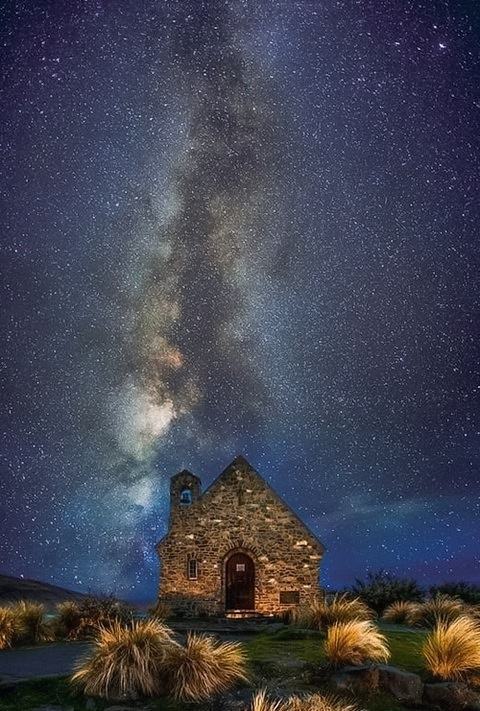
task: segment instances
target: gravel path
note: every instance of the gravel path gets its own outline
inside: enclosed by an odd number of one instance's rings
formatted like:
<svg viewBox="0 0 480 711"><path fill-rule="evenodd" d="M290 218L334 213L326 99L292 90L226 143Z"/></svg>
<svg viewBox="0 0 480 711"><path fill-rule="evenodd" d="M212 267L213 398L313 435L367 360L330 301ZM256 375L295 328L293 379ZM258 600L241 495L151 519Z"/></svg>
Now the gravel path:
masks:
<svg viewBox="0 0 480 711"><path fill-rule="evenodd" d="M76 662L91 648L89 642L71 642L69 643L56 643L35 647L10 649L0 651L0 682L14 682L20 680L39 678L51 676L63 676L71 673Z"/></svg>

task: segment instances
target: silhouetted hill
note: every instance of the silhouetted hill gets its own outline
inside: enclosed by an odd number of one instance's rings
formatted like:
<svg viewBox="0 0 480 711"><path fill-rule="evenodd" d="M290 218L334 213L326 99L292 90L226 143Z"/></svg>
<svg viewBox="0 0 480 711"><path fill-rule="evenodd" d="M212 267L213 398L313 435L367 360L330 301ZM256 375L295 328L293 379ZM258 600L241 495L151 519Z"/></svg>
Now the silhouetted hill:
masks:
<svg viewBox="0 0 480 711"><path fill-rule="evenodd" d="M67 600L79 600L86 596L84 594L39 581L14 577L5 575L0 575L0 604L22 599L34 600L42 603L49 608L53 607L59 602Z"/></svg>

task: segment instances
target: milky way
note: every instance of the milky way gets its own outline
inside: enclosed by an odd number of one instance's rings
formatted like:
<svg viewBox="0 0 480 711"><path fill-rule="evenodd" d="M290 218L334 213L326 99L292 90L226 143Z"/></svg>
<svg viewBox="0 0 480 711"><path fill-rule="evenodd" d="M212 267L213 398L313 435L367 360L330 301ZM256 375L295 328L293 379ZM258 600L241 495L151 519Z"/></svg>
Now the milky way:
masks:
<svg viewBox="0 0 480 711"><path fill-rule="evenodd" d="M166 529L169 475L186 465L209 483L235 455L242 452L304 518L327 546L322 582L336 588L378 567L417 577L423 583L461 578L478 579L479 459L478 239L480 12L468 2L157 2L5 3L2 8L2 167L2 370L1 570L144 600L153 596L158 572L153 546Z"/></svg>

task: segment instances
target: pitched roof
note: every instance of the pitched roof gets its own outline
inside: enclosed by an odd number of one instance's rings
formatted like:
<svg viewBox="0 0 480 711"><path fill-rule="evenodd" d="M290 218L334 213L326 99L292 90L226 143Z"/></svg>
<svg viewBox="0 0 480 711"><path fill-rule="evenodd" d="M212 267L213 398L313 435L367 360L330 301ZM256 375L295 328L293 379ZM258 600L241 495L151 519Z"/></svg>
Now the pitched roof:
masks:
<svg viewBox="0 0 480 711"><path fill-rule="evenodd" d="M248 461L243 455L237 455L231 462L202 494L200 498L202 498L208 492L225 476L239 465L243 466L248 469L250 473L254 474L269 490L278 502L286 508L311 537L315 540L322 552L325 552L325 546L318 537L292 508L276 491L258 472Z"/></svg>
<svg viewBox="0 0 480 711"><path fill-rule="evenodd" d="M208 496L217 486L221 481L225 477L233 470L237 469L239 465L247 469L252 474L258 478L280 504L285 507L303 528L310 537L315 541L322 553L325 551L325 547L318 537L311 530L303 520L299 516L272 487L242 455L237 455L232 461L214 480L201 494L199 498L191 505L193 509L196 503L205 500ZM163 541L168 535L168 531L159 542Z"/></svg>

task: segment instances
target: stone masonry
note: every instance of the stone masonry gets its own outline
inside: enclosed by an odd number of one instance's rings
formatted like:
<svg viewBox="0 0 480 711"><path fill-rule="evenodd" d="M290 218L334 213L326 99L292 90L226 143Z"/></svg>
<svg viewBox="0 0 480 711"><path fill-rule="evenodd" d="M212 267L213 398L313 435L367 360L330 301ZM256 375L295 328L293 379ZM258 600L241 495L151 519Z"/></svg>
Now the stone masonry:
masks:
<svg viewBox="0 0 480 711"><path fill-rule="evenodd" d="M186 470L171 478L169 532L156 546L161 563L159 600L171 606L175 613L189 615L225 615L227 602L226 581L228 561L235 554L235 561L242 560L241 553L251 559L253 566L247 561L249 570L254 570L254 581L250 582L254 609L249 611L270 616L285 611L298 604L306 603L318 593L319 564L324 551L323 545L288 506L267 484L243 457L237 457L202 495L200 479Z"/></svg>

